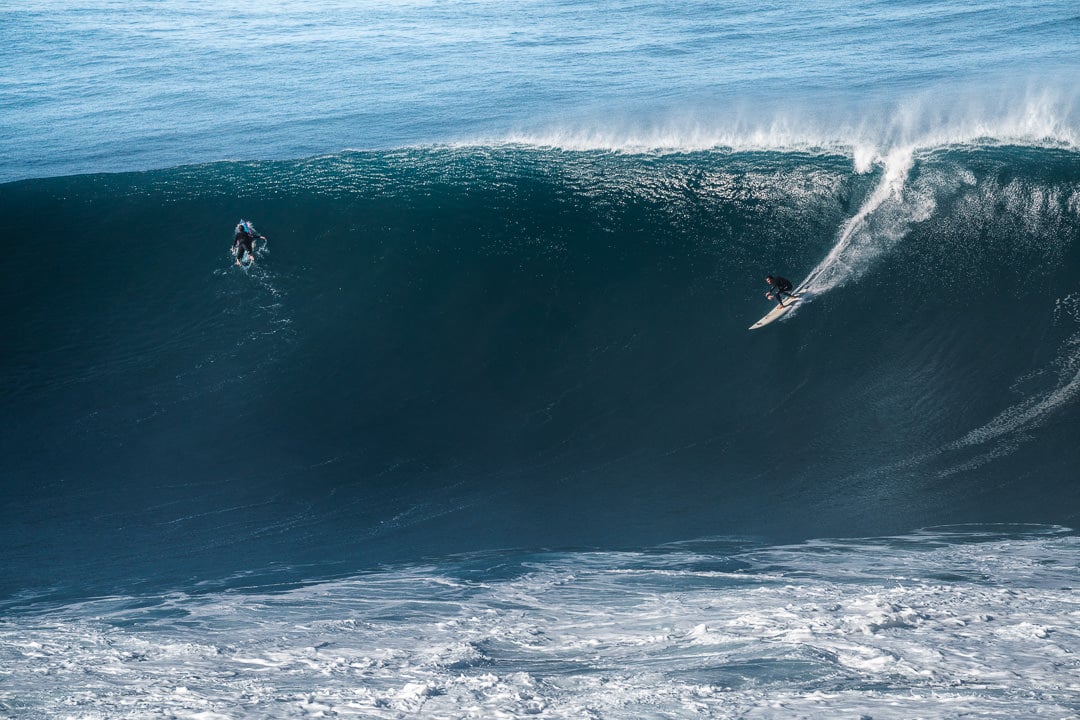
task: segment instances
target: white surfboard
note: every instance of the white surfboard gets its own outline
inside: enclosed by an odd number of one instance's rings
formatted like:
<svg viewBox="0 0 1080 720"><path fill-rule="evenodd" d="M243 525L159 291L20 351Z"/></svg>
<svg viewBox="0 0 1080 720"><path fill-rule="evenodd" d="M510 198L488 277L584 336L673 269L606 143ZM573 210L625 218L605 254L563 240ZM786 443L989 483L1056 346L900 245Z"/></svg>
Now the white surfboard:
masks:
<svg viewBox="0 0 1080 720"><path fill-rule="evenodd" d="M784 305L775 307L767 314L754 324L750 326L750 330L757 329L767 325L779 319L803 302L803 296L797 295L794 297L784 297Z"/></svg>

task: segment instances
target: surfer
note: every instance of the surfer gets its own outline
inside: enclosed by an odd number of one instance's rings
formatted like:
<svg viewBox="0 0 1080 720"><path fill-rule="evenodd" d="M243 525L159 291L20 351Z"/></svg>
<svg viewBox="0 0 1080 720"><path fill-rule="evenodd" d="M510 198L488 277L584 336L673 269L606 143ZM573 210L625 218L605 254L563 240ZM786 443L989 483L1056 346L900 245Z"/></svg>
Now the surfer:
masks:
<svg viewBox="0 0 1080 720"><path fill-rule="evenodd" d="M254 262L254 248L255 240L260 239L266 240L264 236L257 234L249 222L242 220L236 226L234 241L232 251L236 259L236 265L241 266L246 253L250 258L250 262Z"/></svg>
<svg viewBox="0 0 1080 720"><path fill-rule="evenodd" d="M784 305L781 298L785 295L791 298L795 297L790 293L793 289L793 284L788 280L780 276L767 275L765 280L772 288L765 296L769 299L775 299L782 308Z"/></svg>

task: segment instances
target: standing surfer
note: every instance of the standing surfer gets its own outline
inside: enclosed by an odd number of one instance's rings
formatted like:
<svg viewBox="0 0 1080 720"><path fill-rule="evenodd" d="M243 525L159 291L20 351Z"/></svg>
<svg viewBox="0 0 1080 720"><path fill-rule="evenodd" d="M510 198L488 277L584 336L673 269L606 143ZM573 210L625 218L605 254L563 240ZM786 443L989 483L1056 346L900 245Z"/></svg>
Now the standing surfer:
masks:
<svg viewBox="0 0 1080 720"><path fill-rule="evenodd" d="M788 280L780 276L767 275L765 280L772 288L765 296L769 299L775 299L782 308L784 305L781 298L784 294L790 298L795 297L790 293L793 289L793 284Z"/></svg>
<svg viewBox="0 0 1080 720"><path fill-rule="evenodd" d="M232 251L236 259L236 264L242 267L245 254L250 258L249 262L254 262L254 246L256 238L265 240L265 237L257 233L249 222L245 220L241 220L236 227L234 240Z"/></svg>

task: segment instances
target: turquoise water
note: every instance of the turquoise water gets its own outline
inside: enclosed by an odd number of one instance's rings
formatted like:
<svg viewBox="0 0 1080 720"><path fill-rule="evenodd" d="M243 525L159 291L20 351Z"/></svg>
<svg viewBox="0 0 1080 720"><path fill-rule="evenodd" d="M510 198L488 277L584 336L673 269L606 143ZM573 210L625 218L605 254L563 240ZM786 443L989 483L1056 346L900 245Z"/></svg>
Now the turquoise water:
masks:
<svg viewBox="0 0 1080 720"><path fill-rule="evenodd" d="M1079 711L1076 532L1080 522L1080 154L1080 15L1068 2L1006 7L928 3L757 5L548 2L316 3L56 2L33 8L0 1L0 287L5 345L0 360L0 613L0 715L7 717L549 717L1070 717ZM786 320L752 333L746 328L768 311L763 275L789 276L811 300ZM237 269L228 250L239 217L263 232L252 268Z"/></svg>
<svg viewBox="0 0 1080 720"><path fill-rule="evenodd" d="M0 179L162 167L225 159L270 159L434 143L494 143L516 140L609 147L868 143L878 148L928 138L961 140L976 135L1075 138L1076 58L1080 53L1080 19L1072 3L871 3L729 4L636 2L315 2L129 3L107 2L0 3L4 42L0 52Z"/></svg>

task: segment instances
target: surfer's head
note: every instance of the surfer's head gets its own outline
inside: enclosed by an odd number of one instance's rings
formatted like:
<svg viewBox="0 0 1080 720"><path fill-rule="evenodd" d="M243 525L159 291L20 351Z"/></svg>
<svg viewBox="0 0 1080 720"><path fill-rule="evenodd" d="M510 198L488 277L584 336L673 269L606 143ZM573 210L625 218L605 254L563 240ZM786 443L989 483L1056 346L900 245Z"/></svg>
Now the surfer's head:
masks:
<svg viewBox="0 0 1080 720"><path fill-rule="evenodd" d="M773 284L774 279L772 275L768 275L765 277L765 281L770 284Z"/></svg>

